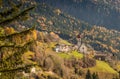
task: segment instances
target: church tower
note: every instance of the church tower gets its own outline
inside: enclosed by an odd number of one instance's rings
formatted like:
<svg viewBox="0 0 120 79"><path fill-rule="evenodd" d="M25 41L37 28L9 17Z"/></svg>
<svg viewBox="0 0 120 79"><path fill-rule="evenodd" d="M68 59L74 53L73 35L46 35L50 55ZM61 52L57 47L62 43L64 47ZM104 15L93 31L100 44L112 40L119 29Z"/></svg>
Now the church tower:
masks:
<svg viewBox="0 0 120 79"><path fill-rule="evenodd" d="M82 44L82 37L84 37L80 34L78 34L76 40L77 38L77 42L78 50Z"/></svg>

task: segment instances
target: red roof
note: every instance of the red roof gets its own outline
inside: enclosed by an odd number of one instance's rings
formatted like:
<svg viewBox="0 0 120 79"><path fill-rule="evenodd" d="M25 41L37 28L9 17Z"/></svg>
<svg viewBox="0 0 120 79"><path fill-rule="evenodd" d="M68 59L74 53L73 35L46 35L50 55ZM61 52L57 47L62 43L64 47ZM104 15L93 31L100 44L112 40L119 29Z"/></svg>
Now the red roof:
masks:
<svg viewBox="0 0 120 79"><path fill-rule="evenodd" d="M81 38L81 37L80 33L78 36L77 34L77 38Z"/></svg>

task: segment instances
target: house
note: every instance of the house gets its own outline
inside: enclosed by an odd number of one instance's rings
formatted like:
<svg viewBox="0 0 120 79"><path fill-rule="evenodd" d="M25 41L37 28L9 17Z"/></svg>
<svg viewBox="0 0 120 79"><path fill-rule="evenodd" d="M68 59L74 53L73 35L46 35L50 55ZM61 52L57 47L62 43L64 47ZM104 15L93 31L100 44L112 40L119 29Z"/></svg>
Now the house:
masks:
<svg viewBox="0 0 120 79"><path fill-rule="evenodd" d="M60 52L61 46L58 44L56 44L54 49L56 52Z"/></svg>
<svg viewBox="0 0 120 79"><path fill-rule="evenodd" d="M101 52L96 52L96 54L94 56L95 59L105 61L112 61L112 56L113 58L112 54L108 53L108 54Z"/></svg>
<svg viewBox="0 0 120 79"><path fill-rule="evenodd" d="M71 50L69 45L61 44L56 44L55 47L54 51L55 50L57 52L65 52L65 53L70 51Z"/></svg>
<svg viewBox="0 0 120 79"><path fill-rule="evenodd" d="M71 49L74 51L78 50L78 45L73 45L72 44Z"/></svg>
<svg viewBox="0 0 120 79"><path fill-rule="evenodd" d="M36 73L36 68L34 67L31 68L31 73Z"/></svg>
<svg viewBox="0 0 120 79"><path fill-rule="evenodd" d="M91 50L93 50L92 47L89 47L91 46L84 43L82 43L81 46L76 45L72 45L60 44L56 44L54 50L57 52L65 52L66 53L71 51L75 51L75 50L81 53L86 54L87 54L87 55L91 53Z"/></svg>
<svg viewBox="0 0 120 79"><path fill-rule="evenodd" d="M106 54L99 53L95 54L94 58L98 60L106 61L107 54Z"/></svg>

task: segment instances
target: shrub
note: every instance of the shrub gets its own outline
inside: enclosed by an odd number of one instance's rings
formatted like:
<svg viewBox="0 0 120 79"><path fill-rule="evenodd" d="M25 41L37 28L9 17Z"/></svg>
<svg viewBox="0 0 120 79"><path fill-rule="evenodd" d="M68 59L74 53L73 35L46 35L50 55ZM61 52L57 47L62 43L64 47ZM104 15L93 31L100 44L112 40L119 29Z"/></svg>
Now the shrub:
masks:
<svg viewBox="0 0 120 79"><path fill-rule="evenodd" d="M83 60L83 66L81 67L85 68L92 67L96 65L96 60L86 57L83 57L82 62Z"/></svg>

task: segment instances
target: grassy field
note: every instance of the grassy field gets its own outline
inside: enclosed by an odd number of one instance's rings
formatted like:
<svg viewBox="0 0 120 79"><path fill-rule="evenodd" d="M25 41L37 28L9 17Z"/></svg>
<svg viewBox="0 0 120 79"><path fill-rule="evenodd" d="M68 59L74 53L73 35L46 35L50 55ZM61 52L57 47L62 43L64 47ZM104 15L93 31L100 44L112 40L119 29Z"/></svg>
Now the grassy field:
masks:
<svg viewBox="0 0 120 79"><path fill-rule="evenodd" d="M70 45L72 44L67 41L62 39L60 39L59 43L69 45Z"/></svg>
<svg viewBox="0 0 120 79"><path fill-rule="evenodd" d="M117 71L120 71L120 65L117 65Z"/></svg>
<svg viewBox="0 0 120 79"><path fill-rule="evenodd" d="M105 62L104 61L100 61L96 60L96 66L88 69L90 69L90 71L95 72L100 72L111 73L116 74L118 73Z"/></svg>
<svg viewBox="0 0 120 79"><path fill-rule="evenodd" d="M72 57L78 58L82 58L83 56L84 55L76 51L72 51L71 53L58 53L59 56L63 58L67 58L68 59Z"/></svg>

